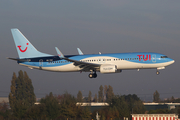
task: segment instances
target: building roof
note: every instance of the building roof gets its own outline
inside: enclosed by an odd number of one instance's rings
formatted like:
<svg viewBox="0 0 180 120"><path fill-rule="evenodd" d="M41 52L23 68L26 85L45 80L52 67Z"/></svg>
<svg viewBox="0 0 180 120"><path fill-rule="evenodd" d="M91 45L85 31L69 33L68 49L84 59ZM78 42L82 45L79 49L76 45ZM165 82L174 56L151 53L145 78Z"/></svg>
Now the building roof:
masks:
<svg viewBox="0 0 180 120"><path fill-rule="evenodd" d="M0 103L6 102L7 104L9 102L9 98L7 97L0 97Z"/></svg>

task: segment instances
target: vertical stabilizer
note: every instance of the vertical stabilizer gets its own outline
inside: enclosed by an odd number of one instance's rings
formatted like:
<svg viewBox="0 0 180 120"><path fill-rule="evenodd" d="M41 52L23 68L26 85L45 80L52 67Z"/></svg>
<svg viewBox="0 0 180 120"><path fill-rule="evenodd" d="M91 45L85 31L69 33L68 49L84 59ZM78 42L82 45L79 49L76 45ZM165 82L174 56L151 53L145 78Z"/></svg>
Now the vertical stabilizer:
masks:
<svg viewBox="0 0 180 120"><path fill-rule="evenodd" d="M20 59L27 58L41 57L52 56L52 55L47 54L39 52L28 40L19 30L15 28L16 29L11 29L12 34L15 44L18 54Z"/></svg>

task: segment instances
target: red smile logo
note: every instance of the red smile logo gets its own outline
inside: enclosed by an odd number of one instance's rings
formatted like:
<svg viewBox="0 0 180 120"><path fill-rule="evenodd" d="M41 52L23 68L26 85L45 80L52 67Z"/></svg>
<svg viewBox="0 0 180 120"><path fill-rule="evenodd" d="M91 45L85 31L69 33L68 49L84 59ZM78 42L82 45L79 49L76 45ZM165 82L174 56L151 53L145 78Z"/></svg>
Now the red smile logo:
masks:
<svg viewBox="0 0 180 120"><path fill-rule="evenodd" d="M19 46L17 46L21 52L25 52L27 50L27 46L24 50L21 49L21 45ZM29 43L26 43L26 45L29 45Z"/></svg>

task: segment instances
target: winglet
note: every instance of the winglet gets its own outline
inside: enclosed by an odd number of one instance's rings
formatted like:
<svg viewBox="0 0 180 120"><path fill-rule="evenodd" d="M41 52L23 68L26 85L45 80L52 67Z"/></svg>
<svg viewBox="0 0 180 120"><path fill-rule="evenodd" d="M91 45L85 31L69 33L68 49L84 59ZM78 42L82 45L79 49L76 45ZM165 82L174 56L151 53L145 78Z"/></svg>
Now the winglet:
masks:
<svg viewBox="0 0 180 120"><path fill-rule="evenodd" d="M60 59L61 57L61 59L65 58L63 54L61 52L56 46L55 48L57 53Z"/></svg>
<svg viewBox="0 0 180 120"><path fill-rule="evenodd" d="M81 48L77 48L79 55L83 55L83 52L79 49Z"/></svg>

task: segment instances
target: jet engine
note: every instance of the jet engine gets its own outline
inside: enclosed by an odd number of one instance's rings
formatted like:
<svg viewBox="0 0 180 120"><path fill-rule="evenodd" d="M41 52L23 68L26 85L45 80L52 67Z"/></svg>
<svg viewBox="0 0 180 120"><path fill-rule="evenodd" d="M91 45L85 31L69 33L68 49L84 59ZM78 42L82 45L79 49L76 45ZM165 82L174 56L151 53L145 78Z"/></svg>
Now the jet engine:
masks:
<svg viewBox="0 0 180 120"><path fill-rule="evenodd" d="M100 72L103 73L116 73L117 71L117 66L115 65L111 65L107 64L109 65L104 64L106 65L101 65L100 68Z"/></svg>

